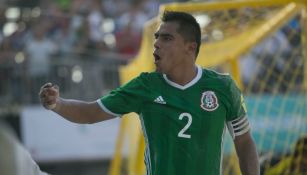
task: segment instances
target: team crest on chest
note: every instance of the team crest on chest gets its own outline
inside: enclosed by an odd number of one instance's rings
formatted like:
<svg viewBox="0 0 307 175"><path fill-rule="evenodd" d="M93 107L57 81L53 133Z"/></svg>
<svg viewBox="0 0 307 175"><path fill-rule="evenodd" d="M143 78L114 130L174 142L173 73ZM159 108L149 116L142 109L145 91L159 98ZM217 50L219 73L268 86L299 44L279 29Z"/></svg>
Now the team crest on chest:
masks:
<svg viewBox="0 0 307 175"><path fill-rule="evenodd" d="M206 91L202 93L201 102L201 106L200 104L201 108L202 108L207 111L213 111L217 109L218 107L219 106L217 97L213 91Z"/></svg>

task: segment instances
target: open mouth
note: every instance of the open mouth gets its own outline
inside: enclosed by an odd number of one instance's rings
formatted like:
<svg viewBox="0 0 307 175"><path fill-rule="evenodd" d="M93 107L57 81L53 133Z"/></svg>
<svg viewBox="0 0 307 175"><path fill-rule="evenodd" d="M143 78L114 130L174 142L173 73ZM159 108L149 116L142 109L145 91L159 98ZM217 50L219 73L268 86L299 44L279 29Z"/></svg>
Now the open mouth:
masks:
<svg viewBox="0 0 307 175"><path fill-rule="evenodd" d="M154 53L153 54L155 62L156 63L161 60L161 58L158 54Z"/></svg>

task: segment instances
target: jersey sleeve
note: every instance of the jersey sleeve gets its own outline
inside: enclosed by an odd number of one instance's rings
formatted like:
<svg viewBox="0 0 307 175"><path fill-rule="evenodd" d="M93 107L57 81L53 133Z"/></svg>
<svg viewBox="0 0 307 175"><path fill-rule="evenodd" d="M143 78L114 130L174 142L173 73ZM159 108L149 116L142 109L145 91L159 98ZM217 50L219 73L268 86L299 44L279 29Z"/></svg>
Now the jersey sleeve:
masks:
<svg viewBox="0 0 307 175"><path fill-rule="evenodd" d="M234 81L231 79L229 87L230 105L230 109L229 109L226 117L228 130L233 139L237 136L239 136L249 131L250 130L250 126L248 121L247 114L246 106L244 100L244 98L240 90L236 85Z"/></svg>
<svg viewBox="0 0 307 175"><path fill-rule="evenodd" d="M138 77L130 81L126 84L112 91L107 95L97 100L97 102L104 111L114 116L118 116L119 117L123 115L128 113L133 112L139 113L141 104L142 104L142 100L141 95L144 90L141 76Z"/></svg>

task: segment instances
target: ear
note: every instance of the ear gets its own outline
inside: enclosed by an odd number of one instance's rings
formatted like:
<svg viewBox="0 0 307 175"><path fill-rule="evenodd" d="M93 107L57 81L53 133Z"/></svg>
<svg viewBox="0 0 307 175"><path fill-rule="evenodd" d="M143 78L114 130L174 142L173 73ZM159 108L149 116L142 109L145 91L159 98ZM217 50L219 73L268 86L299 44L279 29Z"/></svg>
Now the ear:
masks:
<svg viewBox="0 0 307 175"><path fill-rule="evenodd" d="M195 42L189 42L188 45L188 49L189 53L194 54L196 53L197 45L197 43Z"/></svg>

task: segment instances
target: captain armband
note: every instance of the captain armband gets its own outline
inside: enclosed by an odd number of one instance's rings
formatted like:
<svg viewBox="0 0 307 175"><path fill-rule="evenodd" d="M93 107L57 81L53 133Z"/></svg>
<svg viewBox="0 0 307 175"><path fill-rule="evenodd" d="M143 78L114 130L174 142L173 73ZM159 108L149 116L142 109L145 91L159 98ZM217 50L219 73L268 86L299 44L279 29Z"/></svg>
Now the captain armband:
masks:
<svg viewBox="0 0 307 175"><path fill-rule="evenodd" d="M234 120L227 122L227 127L230 134L233 140L234 140L236 136L239 136L244 134L250 130L250 127L248 119L246 116L242 116L244 117L240 117Z"/></svg>

